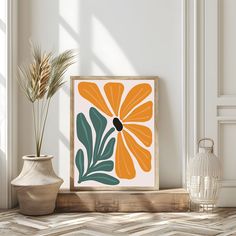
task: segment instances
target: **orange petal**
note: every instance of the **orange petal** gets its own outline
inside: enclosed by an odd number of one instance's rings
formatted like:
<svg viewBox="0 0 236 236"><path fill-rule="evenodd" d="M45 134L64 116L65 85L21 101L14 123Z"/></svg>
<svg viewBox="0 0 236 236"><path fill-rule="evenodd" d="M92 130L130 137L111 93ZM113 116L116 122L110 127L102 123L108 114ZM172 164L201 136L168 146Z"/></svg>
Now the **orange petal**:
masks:
<svg viewBox="0 0 236 236"><path fill-rule="evenodd" d="M150 129L147 127L142 125L132 124L123 124L123 126L133 133L145 146L149 147L151 145L152 141L152 133L151 129Z"/></svg>
<svg viewBox="0 0 236 236"><path fill-rule="evenodd" d="M108 83L104 85L104 90L112 108L116 116L118 116L118 110L119 112L121 98L124 90L124 88L123 84L119 83Z"/></svg>
<svg viewBox="0 0 236 236"><path fill-rule="evenodd" d="M129 179L133 179L135 177L136 173L133 162L127 149L124 144L123 139L120 132L119 134L118 132L117 141L116 154L115 163L115 167L116 173L119 178Z"/></svg>
<svg viewBox="0 0 236 236"><path fill-rule="evenodd" d="M121 107L120 114L120 118L123 119L124 119L127 114L138 104L144 100L151 92L151 86L148 84L142 83L144 84L139 84L135 86L130 90L125 99Z"/></svg>
<svg viewBox="0 0 236 236"><path fill-rule="evenodd" d="M95 83L89 82L80 82L78 85L78 90L82 97L83 97L93 104L95 106L106 114L110 116L112 116L112 114L109 109L98 87Z"/></svg>
<svg viewBox="0 0 236 236"><path fill-rule="evenodd" d="M132 111L123 121L124 122L144 122L150 120L152 116L152 111L153 103L150 101L139 106Z"/></svg>
<svg viewBox="0 0 236 236"><path fill-rule="evenodd" d="M147 172L150 171L151 167L151 155L149 151L140 146L128 132L124 131L123 132L125 139L127 145L130 150L133 154L137 160L139 164L142 169L143 170Z"/></svg>

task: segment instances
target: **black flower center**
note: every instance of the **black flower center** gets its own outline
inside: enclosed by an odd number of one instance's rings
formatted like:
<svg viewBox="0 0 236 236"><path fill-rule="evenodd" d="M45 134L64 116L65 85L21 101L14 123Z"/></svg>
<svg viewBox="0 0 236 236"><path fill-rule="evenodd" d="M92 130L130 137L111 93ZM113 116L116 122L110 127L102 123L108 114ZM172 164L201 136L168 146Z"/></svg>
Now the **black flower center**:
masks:
<svg viewBox="0 0 236 236"><path fill-rule="evenodd" d="M121 122L118 118L114 118L113 120L113 124L117 131L121 131L123 128L123 126Z"/></svg>

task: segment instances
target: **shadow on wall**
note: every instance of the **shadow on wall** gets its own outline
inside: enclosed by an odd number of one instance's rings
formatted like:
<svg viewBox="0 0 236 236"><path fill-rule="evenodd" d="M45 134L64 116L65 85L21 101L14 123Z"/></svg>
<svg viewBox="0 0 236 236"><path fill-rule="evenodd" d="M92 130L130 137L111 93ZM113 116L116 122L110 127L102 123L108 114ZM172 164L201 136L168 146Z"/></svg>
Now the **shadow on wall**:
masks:
<svg viewBox="0 0 236 236"><path fill-rule="evenodd" d="M38 42L46 49L54 48L57 53L66 49L79 47L79 63L75 65L68 71L67 76L74 75L139 75L146 76L157 75L161 78L159 86L159 113L160 173L160 187L176 187L181 185L181 158L179 157L181 145L179 135L181 131L179 124L181 120L180 114L181 90L176 88L176 82L173 86L173 79L180 78L180 70L175 62L179 62L178 41L175 36L180 28L174 28L163 27L163 22L176 22L176 16L171 9L175 9L178 5L175 0L151 0L147 2L143 0L123 0L119 1L111 0L86 0L72 0L68 1L64 0L22 0L19 4L19 27L20 31L19 63L27 55L29 38ZM69 178L69 112L69 83L54 97L48 119L43 152L55 155L54 165L55 169L64 179ZM34 149L30 134L22 140L20 135L32 126L32 122L29 118L30 108L21 96L19 103L20 110L19 131L20 148L19 153L22 155ZM170 169L170 163L175 167Z"/></svg>

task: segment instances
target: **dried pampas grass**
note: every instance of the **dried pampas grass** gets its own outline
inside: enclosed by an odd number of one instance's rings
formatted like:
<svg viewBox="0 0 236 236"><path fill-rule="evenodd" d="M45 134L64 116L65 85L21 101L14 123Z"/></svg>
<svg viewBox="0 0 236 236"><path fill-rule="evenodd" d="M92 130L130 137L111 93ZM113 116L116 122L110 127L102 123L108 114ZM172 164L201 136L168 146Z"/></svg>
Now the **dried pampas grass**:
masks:
<svg viewBox="0 0 236 236"><path fill-rule="evenodd" d="M18 66L18 78L19 84L23 92L27 98L32 104L33 117L34 121L34 127L36 146L36 156L40 156L41 149L44 132L45 127L50 103L51 99L61 86L65 83L64 78L65 73L70 66L74 63L75 55L74 50L68 50L56 56L51 52L47 53L42 51L40 47L36 45L31 44L32 52L32 62L28 65Z"/></svg>

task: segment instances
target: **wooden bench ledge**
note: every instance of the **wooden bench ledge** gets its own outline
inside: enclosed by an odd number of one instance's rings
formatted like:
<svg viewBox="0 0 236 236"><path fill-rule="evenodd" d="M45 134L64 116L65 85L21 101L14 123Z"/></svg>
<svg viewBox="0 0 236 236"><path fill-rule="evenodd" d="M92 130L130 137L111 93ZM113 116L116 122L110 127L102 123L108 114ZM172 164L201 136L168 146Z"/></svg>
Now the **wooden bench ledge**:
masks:
<svg viewBox="0 0 236 236"><path fill-rule="evenodd" d="M56 205L56 210L59 212L181 212L189 210L189 195L186 190L181 188L179 189L170 189L155 191L77 191L75 192L67 190L61 190L58 195Z"/></svg>

